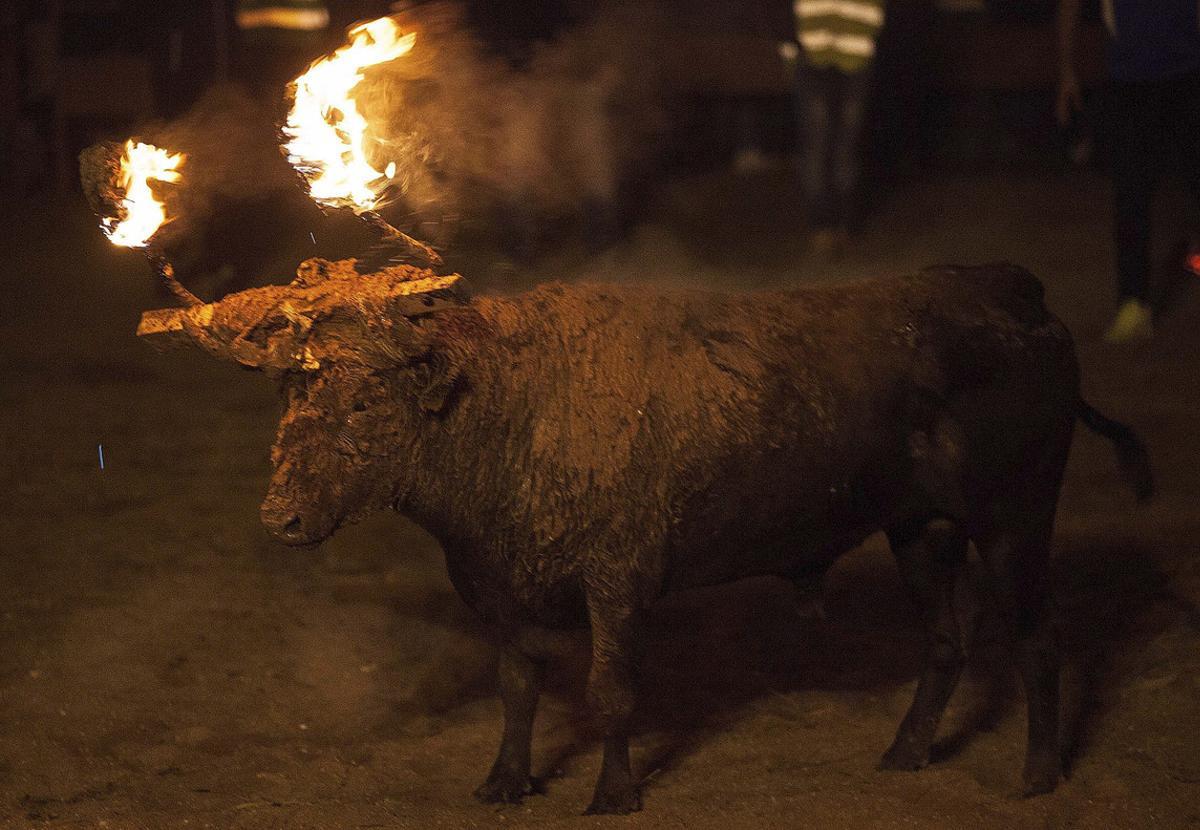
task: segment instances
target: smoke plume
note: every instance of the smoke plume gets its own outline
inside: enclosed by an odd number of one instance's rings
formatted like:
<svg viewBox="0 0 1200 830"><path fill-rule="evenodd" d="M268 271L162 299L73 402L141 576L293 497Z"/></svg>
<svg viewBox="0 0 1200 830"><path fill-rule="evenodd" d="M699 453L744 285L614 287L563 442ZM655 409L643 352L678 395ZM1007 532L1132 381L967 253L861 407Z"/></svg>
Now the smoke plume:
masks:
<svg viewBox="0 0 1200 830"><path fill-rule="evenodd" d="M651 155L662 120L654 62L656 22L643 6L615 3L605 7L592 21L539 46L521 68L488 51L466 23L459 3L427 3L395 15L404 30L417 32L416 46L409 55L373 70L360 87L360 100L389 160L396 160L398 169L392 213L394 222L446 242L461 221L488 220L497 212L519 211L534 221L614 206L622 185Z"/></svg>

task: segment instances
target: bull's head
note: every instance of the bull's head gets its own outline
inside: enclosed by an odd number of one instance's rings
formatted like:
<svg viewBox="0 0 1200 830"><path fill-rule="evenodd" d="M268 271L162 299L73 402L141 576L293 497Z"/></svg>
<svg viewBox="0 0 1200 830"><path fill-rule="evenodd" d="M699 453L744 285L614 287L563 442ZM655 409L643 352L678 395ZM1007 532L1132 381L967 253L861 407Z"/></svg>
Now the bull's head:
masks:
<svg viewBox="0 0 1200 830"><path fill-rule="evenodd" d="M307 261L291 285L245 290L208 305L146 312L137 332L162 343L196 345L217 356L282 378L287 404L272 451L274 474L260 513L264 524L276 538L298 546L322 541L343 523L395 501L395 466L405 442L416 440L407 420L444 409L453 391L455 375L442 351L434 347L421 319L439 310L466 302L461 278L400 266L362 277L353 270L353 262Z"/></svg>

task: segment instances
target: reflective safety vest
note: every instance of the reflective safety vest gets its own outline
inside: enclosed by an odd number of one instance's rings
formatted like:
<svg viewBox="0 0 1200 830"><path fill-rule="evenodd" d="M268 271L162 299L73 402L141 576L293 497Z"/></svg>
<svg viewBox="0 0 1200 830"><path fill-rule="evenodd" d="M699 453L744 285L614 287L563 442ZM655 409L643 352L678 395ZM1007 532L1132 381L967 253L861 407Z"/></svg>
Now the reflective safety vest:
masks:
<svg viewBox="0 0 1200 830"><path fill-rule="evenodd" d="M238 28L242 30L255 29L279 29L297 31L319 31L328 27L330 20L328 8L322 0L239 0L236 18Z"/></svg>
<svg viewBox="0 0 1200 830"><path fill-rule="evenodd" d="M816 67L835 67L846 73L862 71L875 56L876 42L884 22L884 0L794 0L793 6L797 31L797 38L803 48L807 64Z"/></svg>

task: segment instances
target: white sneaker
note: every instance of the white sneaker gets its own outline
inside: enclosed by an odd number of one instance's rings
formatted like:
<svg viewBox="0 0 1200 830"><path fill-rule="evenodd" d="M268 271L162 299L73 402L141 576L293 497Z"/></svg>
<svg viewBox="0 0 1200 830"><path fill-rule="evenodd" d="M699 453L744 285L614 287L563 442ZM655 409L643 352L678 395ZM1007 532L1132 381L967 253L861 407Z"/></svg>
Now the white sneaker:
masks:
<svg viewBox="0 0 1200 830"><path fill-rule="evenodd" d="M1137 299L1128 299L1122 302L1112 323L1104 335L1104 341L1111 343L1128 343L1148 340L1153 337L1153 314L1149 306Z"/></svg>

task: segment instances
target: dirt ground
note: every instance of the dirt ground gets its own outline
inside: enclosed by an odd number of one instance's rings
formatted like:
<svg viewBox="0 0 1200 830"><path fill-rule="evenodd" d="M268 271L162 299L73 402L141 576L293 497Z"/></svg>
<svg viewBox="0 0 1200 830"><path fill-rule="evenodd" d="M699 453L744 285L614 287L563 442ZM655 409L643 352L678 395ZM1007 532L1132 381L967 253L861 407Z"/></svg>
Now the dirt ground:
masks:
<svg viewBox="0 0 1200 830"><path fill-rule="evenodd" d="M1200 464L1200 384L1200 292L1182 292L1152 345L1116 350L1097 341L1111 304L1107 190L1102 180L1079 173L1037 178L947 178L900 188L878 203L860 245L835 265L818 265L803 255L789 176L693 178L673 184L630 243L596 260L544 266L534 276L680 280L738 288L907 271L931 263L1011 259L1036 271L1047 284L1049 302L1078 336L1088 399L1143 432L1155 458L1162 493L1140 509L1119 483L1108 444L1080 433L1070 461L1056 537L1057 590L1066 647L1064 710L1069 778L1052 796L1017 799L1025 716L1004 645L987 624L942 730L932 766L917 774L874 771L910 699L923 643L880 538L847 557L827 579L824 620L800 613L789 585L763 579L672 597L653 616L634 765L644 779L645 811L630 817L581 818L599 765L599 747L579 715L581 661L559 676L539 715L534 770L550 778L546 794L518 806L484 807L469 796L489 768L502 720L491 686L493 660L478 625L450 588L436 544L400 517L384 515L343 531L318 551L291 551L269 540L257 517L278 403L270 381L188 353L157 355L132 335L141 310L162 304L139 257L109 247L79 200L35 201L11 210L0 280L0 608L0 827L251 828L687 827L692 828L1168 828L1200 826Z"/></svg>

